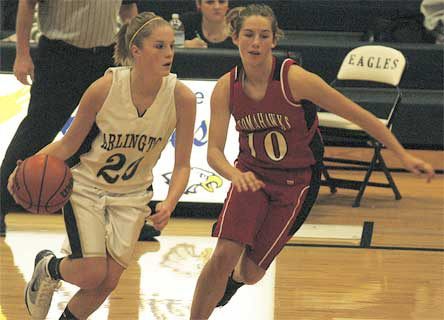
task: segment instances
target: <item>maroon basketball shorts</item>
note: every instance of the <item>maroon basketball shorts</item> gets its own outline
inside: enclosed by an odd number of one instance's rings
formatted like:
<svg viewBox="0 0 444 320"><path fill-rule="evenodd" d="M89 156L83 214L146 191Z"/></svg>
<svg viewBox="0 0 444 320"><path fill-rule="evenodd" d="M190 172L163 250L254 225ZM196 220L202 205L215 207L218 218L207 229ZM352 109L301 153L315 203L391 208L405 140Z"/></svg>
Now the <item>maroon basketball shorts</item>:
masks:
<svg viewBox="0 0 444 320"><path fill-rule="evenodd" d="M292 176L292 185L274 183L265 181L266 186L255 192L239 192L231 186L216 225L213 236L238 242L246 245L246 255L261 268L267 269L273 260L304 221L313 204L313 199L306 199L311 197L310 192L312 182L312 167L297 170ZM303 211L303 219L297 216ZM295 223L300 225L295 227Z"/></svg>

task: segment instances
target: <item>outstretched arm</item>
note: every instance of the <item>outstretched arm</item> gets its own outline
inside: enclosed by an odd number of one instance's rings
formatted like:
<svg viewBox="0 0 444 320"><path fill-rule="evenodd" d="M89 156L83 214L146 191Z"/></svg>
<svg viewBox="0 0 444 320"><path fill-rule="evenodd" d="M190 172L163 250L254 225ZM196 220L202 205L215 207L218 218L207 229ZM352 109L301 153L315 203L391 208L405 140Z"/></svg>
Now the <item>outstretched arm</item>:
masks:
<svg viewBox="0 0 444 320"><path fill-rule="evenodd" d="M292 66L289 73L289 80L292 94L296 99L300 100L304 99L309 100L328 111L336 114L358 125L396 154L403 164L406 169L418 175L425 172L428 182L434 177L434 171L431 165L407 152L395 137L375 116L352 101L330 86L318 76L303 69L297 66Z"/></svg>
<svg viewBox="0 0 444 320"><path fill-rule="evenodd" d="M107 95L112 81L112 74L109 73L92 84L85 92L80 102L78 111L72 125L62 139L49 144L40 150L37 154L46 154L65 160L72 156L78 149L86 137L95 121L96 115L102 106ZM9 175L8 184L8 189L14 197L13 182L17 169L17 168ZM20 165L21 160L16 164Z"/></svg>

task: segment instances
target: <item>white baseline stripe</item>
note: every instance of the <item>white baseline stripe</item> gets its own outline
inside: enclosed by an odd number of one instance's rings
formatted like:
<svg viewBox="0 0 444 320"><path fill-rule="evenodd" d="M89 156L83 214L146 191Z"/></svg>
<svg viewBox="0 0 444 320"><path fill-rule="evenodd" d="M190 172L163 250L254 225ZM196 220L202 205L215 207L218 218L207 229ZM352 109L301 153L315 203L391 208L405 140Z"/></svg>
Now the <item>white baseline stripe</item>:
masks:
<svg viewBox="0 0 444 320"><path fill-rule="evenodd" d="M302 226L291 239L304 238L320 238L337 239L360 240L362 235L363 227L362 225L333 225L311 224L303 224Z"/></svg>

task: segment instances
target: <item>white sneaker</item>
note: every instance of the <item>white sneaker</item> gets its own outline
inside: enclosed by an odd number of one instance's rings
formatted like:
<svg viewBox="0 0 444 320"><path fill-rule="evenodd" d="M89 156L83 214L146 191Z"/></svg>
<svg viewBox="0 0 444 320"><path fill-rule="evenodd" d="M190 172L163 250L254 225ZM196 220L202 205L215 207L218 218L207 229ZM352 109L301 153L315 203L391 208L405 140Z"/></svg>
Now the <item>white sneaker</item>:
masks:
<svg viewBox="0 0 444 320"><path fill-rule="evenodd" d="M48 270L48 264L51 258L55 257L54 253L48 250L43 250L37 254L35 261L35 268L31 280L27 285L25 289L25 303L32 320L44 320L46 317L49 311L53 294L58 287L60 282L59 280L53 280L50 276Z"/></svg>

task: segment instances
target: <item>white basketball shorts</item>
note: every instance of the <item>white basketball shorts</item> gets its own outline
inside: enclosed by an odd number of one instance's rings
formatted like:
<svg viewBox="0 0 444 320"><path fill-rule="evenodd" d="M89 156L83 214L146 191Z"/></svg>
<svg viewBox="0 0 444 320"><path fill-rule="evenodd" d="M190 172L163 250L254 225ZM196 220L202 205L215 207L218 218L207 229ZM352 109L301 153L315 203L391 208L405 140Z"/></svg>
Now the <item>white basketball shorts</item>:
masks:
<svg viewBox="0 0 444 320"><path fill-rule="evenodd" d="M108 253L117 262L125 268L127 268L132 257L136 242L146 219L151 213L148 204L152 197L152 189L125 194L111 193L76 181L70 200L63 210L67 235L61 251L73 258L100 257L106 257Z"/></svg>

